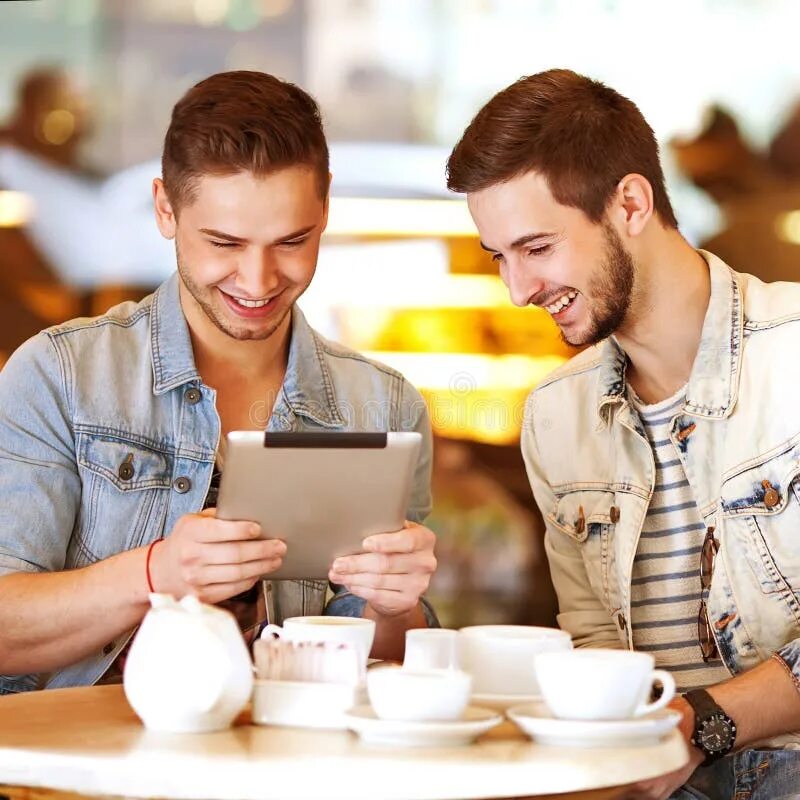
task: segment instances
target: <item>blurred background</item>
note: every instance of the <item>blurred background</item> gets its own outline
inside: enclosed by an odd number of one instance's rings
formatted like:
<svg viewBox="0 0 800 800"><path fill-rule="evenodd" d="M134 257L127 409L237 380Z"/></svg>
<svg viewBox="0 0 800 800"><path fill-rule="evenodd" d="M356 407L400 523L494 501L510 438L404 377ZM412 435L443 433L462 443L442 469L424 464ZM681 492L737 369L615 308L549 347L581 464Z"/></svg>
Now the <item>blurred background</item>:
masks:
<svg viewBox="0 0 800 800"><path fill-rule="evenodd" d="M298 83L316 96L324 112L334 171L331 217L314 283L300 304L317 329L400 369L427 397L436 436L432 528L438 533L440 566L430 593L446 626L488 621L554 624L555 602L543 556L541 519L533 503L517 446L524 399L530 388L570 355L544 311L512 307L490 261L481 250L463 201L444 189L444 166L449 150L483 101L518 77L555 66L569 67L605 81L636 101L657 132L681 229L690 241L713 250L735 268L769 280L795 280L800 271L800 2L793 0L422 0L14 0L0 3L0 363L25 339L46 326L77 315L98 314L119 300L143 298L175 269L171 244L160 239L151 216L150 190L172 106L187 88L212 72L257 68Z"/></svg>

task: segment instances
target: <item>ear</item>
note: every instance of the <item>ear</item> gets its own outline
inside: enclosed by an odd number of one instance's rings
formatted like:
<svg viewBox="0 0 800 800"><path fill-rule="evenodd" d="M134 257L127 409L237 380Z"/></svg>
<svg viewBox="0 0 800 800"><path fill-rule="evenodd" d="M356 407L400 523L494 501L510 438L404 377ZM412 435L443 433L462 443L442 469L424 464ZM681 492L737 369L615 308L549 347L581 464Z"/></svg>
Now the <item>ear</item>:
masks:
<svg viewBox="0 0 800 800"><path fill-rule="evenodd" d="M167 239L171 239L175 238L177 227L177 218L166 192L162 179L155 178L152 185L152 189L156 222L162 236Z"/></svg>
<svg viewBox="0 0 800 800"><path fill-rule="evenodd" d="M652 187L649 181L641 175L635 173L631 173L622 178L618 185L612 203L613 208L612 213L616 218L622 229L627 231L629 236L638 236L644 230L654 213Z"/></svg>

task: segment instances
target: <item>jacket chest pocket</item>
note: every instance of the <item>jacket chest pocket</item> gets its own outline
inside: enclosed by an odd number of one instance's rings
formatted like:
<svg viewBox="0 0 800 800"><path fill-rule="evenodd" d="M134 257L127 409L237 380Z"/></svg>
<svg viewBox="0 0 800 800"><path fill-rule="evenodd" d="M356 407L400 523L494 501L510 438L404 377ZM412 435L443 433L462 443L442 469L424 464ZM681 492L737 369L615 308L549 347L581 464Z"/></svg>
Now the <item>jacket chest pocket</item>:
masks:
<svg viewBox="0 0 800 800"><path fill-rule="evenodd" d="M548 517L549 523L573 539L580 547L585 567L592 589L611 614L620 608L620 596L617 578L616 557L614 542L616 528L619 518L619 510L615 502L615 492L605 489L592 490L580 489L558 495L555 507Z"/></svg>
<svg viewBox="0 0 800 800"><path fill-rule="evenodd" d="M725 480L721 492L721 509L724 521L723 546L730 547L735 542L737 555L747 559L749 566L759 583L762 592L766 594L791 592L800 596L800 445L796 445L781 453L769 458Z"/></svg>
<svg viewBox="0 0 800 800"><path fill-rule="evenodd" d="M128 549L134 548L163 534L173 469L173 456L166 451L118 436L80 433L77 442L79 470L83 485L81 507L75 535L70 546L74 551L70 560L76 566L92 563Z"/></svg>

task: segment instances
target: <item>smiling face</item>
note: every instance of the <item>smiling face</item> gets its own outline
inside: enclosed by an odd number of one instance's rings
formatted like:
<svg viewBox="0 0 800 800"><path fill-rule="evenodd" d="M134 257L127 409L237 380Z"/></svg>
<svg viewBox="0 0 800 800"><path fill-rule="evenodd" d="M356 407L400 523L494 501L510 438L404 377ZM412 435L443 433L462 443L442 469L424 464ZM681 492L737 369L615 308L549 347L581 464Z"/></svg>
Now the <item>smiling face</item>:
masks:
<svg viewBox="0 0 800 800"><path fill-rule="evenodd" d="M318 176L313 169L295 165L264 176L243 172L222 176L206 175L197 179L192 201L181 207L177 218L159 180L154 185L157 219L162 235L175 239L183 307L191 327L212 326L235 340L264 340L289 323L291 307L308 286L315 272L321 237L327 221L327 200L320 196Z"/></svg>
<svg viewBox="0 0 800 800"><path fill-rule="evenodd" d="M547 310L557 324L565 341L572 345L579 346L597 343L617 330L627 320L634 291L635 269L633 259L610 222L593 223L580 209L558 203L553 197L544 177L533 171L468 195L469 209L480 233L482 245L499 265L500 274L510 293L512 301L518 306L535 305Z"/></svg>

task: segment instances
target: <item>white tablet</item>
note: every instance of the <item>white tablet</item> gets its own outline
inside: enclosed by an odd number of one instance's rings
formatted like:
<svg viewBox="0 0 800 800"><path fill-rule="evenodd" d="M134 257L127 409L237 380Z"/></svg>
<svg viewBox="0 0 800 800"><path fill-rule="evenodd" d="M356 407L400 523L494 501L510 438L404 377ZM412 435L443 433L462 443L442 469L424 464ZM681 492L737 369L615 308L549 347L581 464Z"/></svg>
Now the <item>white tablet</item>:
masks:
<svg viewBox="0 0 800 800"><path fill-rule="evenodd" d="M333 560L338 556L362 552L361 541L371 534L401 530L405 519L422 438L418 432L362 433L316 432L280 433L238 431L227 435L227 448L218 498L217 515L220 519L257 521L262 527L265 537L283 539L287 545L287 552L281 568L268 577L285 579L326 578Z"/></svg>

